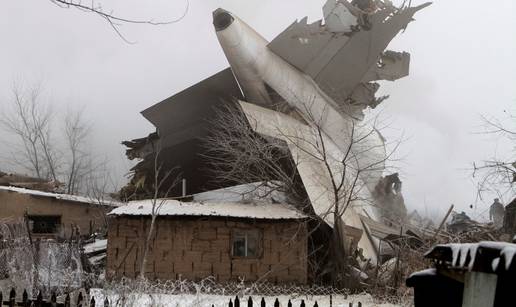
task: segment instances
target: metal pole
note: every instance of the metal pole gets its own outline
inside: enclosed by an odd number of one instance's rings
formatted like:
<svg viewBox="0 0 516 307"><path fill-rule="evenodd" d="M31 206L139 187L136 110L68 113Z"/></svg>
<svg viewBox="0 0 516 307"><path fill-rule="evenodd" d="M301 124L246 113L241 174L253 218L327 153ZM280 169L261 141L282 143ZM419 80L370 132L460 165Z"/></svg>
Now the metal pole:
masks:
<svg viewBox="0 0 516 307"><path fill-rule="evenodd" d="M435 239L439 233L445 223L452 211L454 207L454 205L452 204L449 209L444 218L441 222L432 239Z"/></svg>

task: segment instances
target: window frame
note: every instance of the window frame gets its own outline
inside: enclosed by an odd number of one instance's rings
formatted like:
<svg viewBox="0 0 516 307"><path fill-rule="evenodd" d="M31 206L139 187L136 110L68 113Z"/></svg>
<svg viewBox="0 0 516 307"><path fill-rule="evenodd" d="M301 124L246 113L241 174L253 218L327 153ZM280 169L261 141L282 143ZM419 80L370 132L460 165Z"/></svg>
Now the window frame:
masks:
<svg viewBox="0 0 516 307"><path fill-rule="evenodd" d="M27 219L29 220L30 226L30 232L35 235L54 235L59 234L60 230L62 226L62 216L60 215L27 215ZM54 232L41 232L39 231L35 232L34 225L37 224L35 220L40 220L40 221L45 218L47 218L58 221L58 223L54 223L52 228L54 229ZM49 229L49 226L45 228Z"/></svg>
<svg viewBox="0 0 516 307"><path fill-rule="evenodd" d="M257 228L248 229L246 228L235 228L231 230L230 247L230 254L232 259L259 259L263 257L263 229ZM244 246L245 256L235 255L234 243L237 237L242 239L242 232L244 235L245 248ZM257 248L256 255L248 255L248 247L249 237L252 233L256 238L257 243L256 250Z"/></svg>

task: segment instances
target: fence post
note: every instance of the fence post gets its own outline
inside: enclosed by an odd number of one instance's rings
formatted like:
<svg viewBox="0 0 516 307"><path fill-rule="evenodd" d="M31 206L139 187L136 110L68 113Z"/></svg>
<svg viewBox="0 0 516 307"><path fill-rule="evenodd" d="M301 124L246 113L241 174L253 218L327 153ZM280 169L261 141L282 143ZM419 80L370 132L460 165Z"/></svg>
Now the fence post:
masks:
<svg viewBox="0 0 516 307"><path fill-rule="evenodd" d="M238 294L235 298L234 305L234 307L240 307L240 301L238 297Z"/></svg>
<svg viewBox="0 0 516 307"><path fill-rule="evenodd" d="M248 302L247 306L248 304L248 307L253 307L253 301L250 295L248 301Z"/></svg>
<svg viewBox="0 0 516 307"><path fill-rule="evenodd" d="M22 295L22 306L27 307L29 307L28 300L28 294L25 288Z"/></svg>
<svg viewBox="0 0 516 307"><path fill-rule="evenodd" d="M40 289L36 298L36 302L35 306L38 307L43 307L43 299L42 292Z"/></svg>
<svg viewBox="0 0 516 307"><path fill-rule="evenodd" d="M362 303L360 302L358 302L358 307L362 307Z"/></svg>
<svg viewBox="0 0 516 307"><path fill-rule="evenodd" d="M65 298L64 307L71 307L70 304L70 297L69 293L68 293Z"/></svg>
<svg viewBox="0 0 516 307"><path fill-rule="evenodd" d="M264 297L262 297L260 305L260 307L266 307L266 303L265 302Z"/></svg>
<svg viewBox="0 0 516 307"><path fill-rule="evenodd" d="M305 307L305 302L303 298L300 305L300 307Z"/></svg>
<svg viewBox="0 0 516 307"><path fill-rule="evenodd" d="M353 303L351 301L349 304L349 307L353 307Z"/></svg>
<svg viewBox="0 0 516 307"><path fill-rule="evenodd" d="M313 307L319 307L317 301L316 301Z"/></svg>
<svg viewBox="0 0 516 307"><path fill-rule="evenodd" d="M274 307L280 307L280 306L278 298L277 297L274 303Z"/></svg>
<svg viewBox="0 0 516 307"><path fill-rule="evenodd" d="M332 307L333 306L332 301L332 296L330 293L330 307Z"/></svg>
<svg viewBox="0 0 516 307"><path fill-rule="evenodd" d="M51 297L51 307L57 307L57 297L55 292L52 292Z"/></svg>
<svg viewBox="0 0 516 307"><path fill-rule="evenodd" d="M104 307L109 307L109 301L107 297L106 297L104 301Z"/></svg>
<svg viewBox="0 0 516 307"><path fill-rule="evenodd" d="M84 307L82 306L83 304L83 298L82 291L80 291L78 297L77 296L77 301L76 306L79 307Z"/></svg>
<svg viewBox="0 0 516 307"><path fill-rule="evenodd" d="M231 298L228 306L230 307L233 307L233 303Z"/></svg>
<svg viewBox="0 0 516 307"><path fill-rule="evenodd" d="M290 298L287 305L287 307L292 307L292 304Z"/></svg>
<svg viewBox="0 0 516 307"><path fill-rule="evenodd" d="M3 306L3 295L1 291L0 292L0 307Z"/></svg>
<svg viewBox="0 0 516 307"><path fill-rule="evenodd" d="M12 288L9 295L9 301L8 306L13 307L15 306L15 302L16 292L14 288Z"/></svg>
<svg viewBox="0 0 516 307"><path fill-rule="evenodd" d="M90 302L90 307L95 307L96 305L94 296L92 296Z"/></svg>

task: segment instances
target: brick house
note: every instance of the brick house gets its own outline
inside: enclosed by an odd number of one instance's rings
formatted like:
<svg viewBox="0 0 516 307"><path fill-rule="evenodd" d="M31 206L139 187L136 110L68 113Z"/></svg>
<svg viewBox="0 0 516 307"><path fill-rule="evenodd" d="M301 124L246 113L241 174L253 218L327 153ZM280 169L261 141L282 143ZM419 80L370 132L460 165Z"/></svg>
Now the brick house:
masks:
<svg viewBox="0 0 516 307"><path fill-rule="evenodd" d="M122 204L117 202L104 201L100 201L86 197L71 195L54 193L9 186L0 186L0 220L6 222L20 220L27 217L30 230L34 237L57 238L68 238L72 233L72 228L79 229L81 234L87 234L101 228L106 228L106 215L112 210Z"/></svg>
<svg viewBox="0 0 516 307"><path fill-rule="evenodd" d="M212 276L219 282L238 280L243 277L246 281L266 280L271 282L304 284L307 280L307 243L306 216L295 209L285 204L263 203L258 204L244 203L219 203L183 202L176 200L157 201L160 207L147 259L146 277L152 279L182 279L197 280ZM107 264L106 271L109 278L138 277L144 243L151 221L152 200L132 202L109 213Z"/></svg>

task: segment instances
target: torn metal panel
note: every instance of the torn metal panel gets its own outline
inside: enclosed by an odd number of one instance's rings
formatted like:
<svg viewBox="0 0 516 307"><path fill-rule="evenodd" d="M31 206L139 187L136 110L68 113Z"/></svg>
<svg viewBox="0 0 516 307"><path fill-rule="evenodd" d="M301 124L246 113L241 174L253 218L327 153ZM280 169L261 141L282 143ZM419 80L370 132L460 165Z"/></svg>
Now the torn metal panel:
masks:
<svg viewBox="0 0 516 307"><path fill-rule="evenodd" d="M417 11L428 5L428 3L417 7L409 7L394 11L393 6L385 6L367 15L370 26L369 30L363 28L359 31L348 34L334 34L332 30L339 22L331 19L332 9L337 10L341 7L343 11L346 7L342 2L337 3L331 0L325 4L325 13L329 18L325 29L319 23L307 24L305 18L300 22L294 23L268 45L270 50L314 79L321 88L336 101L343 100L352 94L355 87L361 82L377 80L395 80L408 74L409 57L407 53L400 54L388 51L382 54L387 45L398 32L405 28ZM347 8L346 18L353 16ZM377 66L379 59L382 64Z"/></svg>
<svg viewBox="0 0 516 307"><path fill-rule="evenodd" d="M122 144L127 147L126 154L129 160L140 159L144 159L148 155L155 151L155 143L159 138L157 133L154 132L143 138L134 139L129 141L123 141Z"/></svg>
<svg viewBox="0 0 516 307"><path fill-rule="evenodd" d="M385 49L394 36L408 25L417 11L428 5L428 3L420 6L401 9L392 15L389 9L383 9L376 12L370 16L371 26L371 30L362 30L353 34L347 43L333 57L326 59L325 64L310 70L309 73L325 92L337 100L350 95L357 84L361 82L366 74L377 62L380 55Z"/></svg>
<svg viewBox="0 0 516 307"><path fill-rule="evenodd" d="M330 49L337 49L344 45L349 38L344 35L335 36L330 31L324 31L320 20L308 25L306 17L300 21L292 24L272 41L268 44L268 48L287 62L301 71L305 71L310 63L316 59L318 55ZM331 43L337 48L331 48L327 45Z"/></svg>
<svg viewBox="0 0 516 307"><path fill-rule="evenodd" d="M332 0L328 0L323 7L323 13L325 21L325 26L328 31L337 33L350 32L358 25L357 18L343 2L339 1Z"/></svg>
<svg viewBox="0 0 516 307"><path fill-rule="evenodd" d="M360 83L353 91L349 98L341 103L348 103L354 105L358 105L362 108L369 107L373 109L384 100L388 97L384 96L379 98L376 97L376 93L380 87L379 83L371 82L368 83Z"/></svg>
<svg viewBox="0 0 516 307"><path fill-rule="evenodd" d="M403 77L408 76L409 72L410 60L410 54L405 52L397 52L388 50L383 53L380 57L379 61L369 70L362 81L363 82L367 82L381 80L395 81Z"/></svg>

